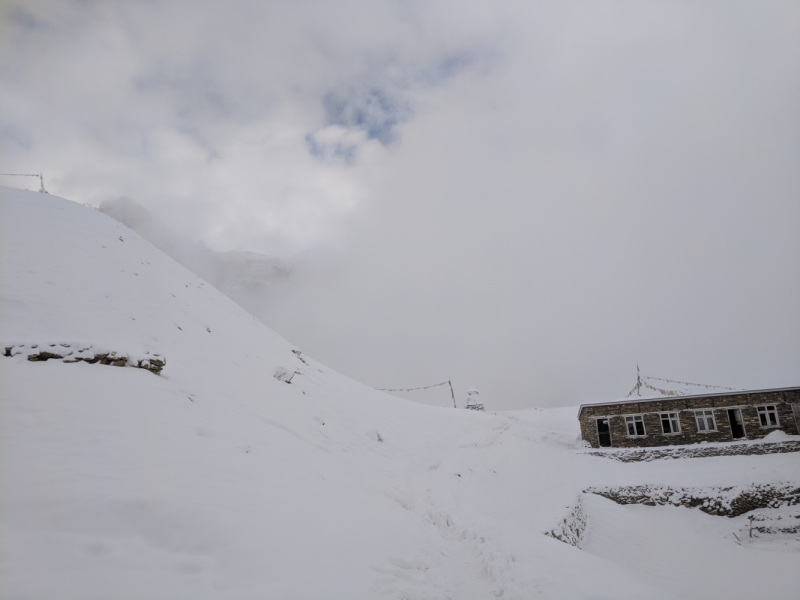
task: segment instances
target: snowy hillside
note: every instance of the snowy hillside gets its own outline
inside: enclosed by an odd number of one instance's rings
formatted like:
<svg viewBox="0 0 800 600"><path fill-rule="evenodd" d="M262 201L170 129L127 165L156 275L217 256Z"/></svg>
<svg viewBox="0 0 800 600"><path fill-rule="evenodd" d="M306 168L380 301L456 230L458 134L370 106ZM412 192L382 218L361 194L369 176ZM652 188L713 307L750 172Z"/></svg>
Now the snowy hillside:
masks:
<svg viewBox="0 0 800 600"><path fill-rule="evenodd" d="M717 489L757 485L800 486L800 452L627 463L587 454L579 443L575 408L494 414L421 406L368 388L317 363L124 225L97 211L57 197L3 188L0 206L0 339L6 352L0 366L0 598L105 598L348 599L713 598L793 597L797 591L800 533L742 539L748 516L719 517L681 506L624 506L584 489L647 485L661 493L680 488ZM778 506L752 511L771 519L795 520L799 506ZM166 361L159 375L140 367L156 356ZM575 540L576 547L546 534Z"/></svg>

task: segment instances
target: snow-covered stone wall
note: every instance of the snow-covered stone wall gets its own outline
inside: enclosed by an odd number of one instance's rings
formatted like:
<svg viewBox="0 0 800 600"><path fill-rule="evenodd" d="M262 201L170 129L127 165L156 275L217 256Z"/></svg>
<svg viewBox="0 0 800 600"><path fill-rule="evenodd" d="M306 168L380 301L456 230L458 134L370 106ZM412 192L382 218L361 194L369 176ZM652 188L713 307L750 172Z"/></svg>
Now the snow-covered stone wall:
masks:
<svg viewBox="0 0 800 600"><path fill-rule="evenodd" d="M761 455L781 453L800 452L800 441L793 441L773 442L761 441L744 443L708 445L704 444L681 447L638 449L601 450L586 452L586 454L611 459L622 462L647 462L663 459L696 458L727 456L754 455Z"/></svg>
<svg viewBox="0 0 800 600"><path fill-rule="evenodd" d="M640 504L650 506L667 505L693 507L712 515L735 517L760 508L775 508L800 504L800 482L772 485L735 486L722 488L715 487L677 488L666 486L593 487L584 492L597 494L620 504Z"/></svg>
<svg viewBox="0 0 800 600"><path fill-rule="evenodd" d="M131 353L126 351L112 350L83 343L36 343L28 344L22 343L9 345L4 347L4 356L8 357L23 356L32 362L56 359L67 363L86 362L92 364L98 364L114 366L126 366L146 369L158 375L166 365L166 358L159 354L147 351L140 353Z"/></svg>

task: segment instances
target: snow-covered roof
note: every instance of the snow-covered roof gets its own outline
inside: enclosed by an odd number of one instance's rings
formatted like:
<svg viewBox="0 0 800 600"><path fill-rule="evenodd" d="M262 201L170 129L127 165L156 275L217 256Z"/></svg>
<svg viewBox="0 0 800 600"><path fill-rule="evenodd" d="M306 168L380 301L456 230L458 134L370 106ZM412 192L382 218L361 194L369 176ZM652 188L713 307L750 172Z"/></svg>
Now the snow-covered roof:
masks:
<svg viewBox="0 0 800 600"><path fill-rule="evenodd" d="M671 400L697 398L733 396L746 394L769 393L784 391L795 391L800 390L800 386L794 386L792 387L774 388L754 390L744 390L713 393L708 393L678 396L638 397L631 399L625 399L606 402L602 402L582 404L579 407L578 418L580 418L583 408L589 406L612 406L616 405Z"/></svg>

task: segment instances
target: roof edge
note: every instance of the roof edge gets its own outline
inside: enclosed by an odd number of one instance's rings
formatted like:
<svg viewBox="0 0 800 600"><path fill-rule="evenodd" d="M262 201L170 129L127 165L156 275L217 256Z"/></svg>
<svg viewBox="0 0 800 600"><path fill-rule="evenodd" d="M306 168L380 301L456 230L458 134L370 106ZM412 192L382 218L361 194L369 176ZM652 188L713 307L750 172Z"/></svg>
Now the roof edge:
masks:
<svg viewBox="0 0 800 600"><path fill-rule="evenodd" d="M624 404L641 403L671 400L697 398L735 396L770 392L793 391L800 391L800 386L790 386L788 387L763 389L753 390L743 390L739 391L679 396L668 396L643 399L641 398L629 400L620 400L608 402L603 402L582 404L579 406L578 417L580 419L583 409L590 406L614 406Z"/></svg>

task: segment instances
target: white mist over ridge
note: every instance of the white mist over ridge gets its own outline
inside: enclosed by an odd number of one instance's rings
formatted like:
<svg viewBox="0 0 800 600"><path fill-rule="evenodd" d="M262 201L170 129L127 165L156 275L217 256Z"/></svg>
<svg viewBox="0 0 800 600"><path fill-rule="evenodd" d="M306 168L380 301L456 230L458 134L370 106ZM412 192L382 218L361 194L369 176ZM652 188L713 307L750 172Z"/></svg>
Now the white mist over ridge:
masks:
<svg viewBox="0 0 800 600"><path fill-rule="evenodd" d="M120 198L115 200L107 200L100 203L99 210L135 231L175 260L210 283L243 306L249 304L245 299L254 296L267 297L270 288L289 278L291 265L285 260L257 253L241 251L215 252L199 241L189 240L172 231L141 204L129 198Z"/></svg>

